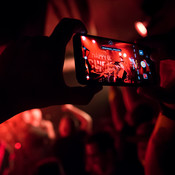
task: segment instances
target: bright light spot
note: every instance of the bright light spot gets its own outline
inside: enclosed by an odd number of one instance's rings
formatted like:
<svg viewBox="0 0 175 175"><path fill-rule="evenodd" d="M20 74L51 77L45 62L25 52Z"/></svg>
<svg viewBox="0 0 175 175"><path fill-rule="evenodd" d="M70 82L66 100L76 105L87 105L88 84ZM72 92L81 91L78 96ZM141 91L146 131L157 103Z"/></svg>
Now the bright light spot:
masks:
<svg viewBox="0 0 175 175"><path fill-rule="evenodd" d="M123 53L119 52L119 56L122 56L122 54Z"/></svg>
<svg viewBox="0 0 175 175"><path fill-rule="evenodd" d="M142 57L144 54L143 50L139 50L139 53Z"/></svg>
<svg viewBox="0 0 175 175"><path fill-rule="evenodd" d="M87 59L87 56L84 56L84 59Z"/></svg>
<svg viewBox="0 0 175 175"><path fill-rule="evenodd" d="M15 149L20 149L21 147L21 143L17 142L15 145Z"/></svg>
<svg viewBox="0 0 175 175"><path fill-rule="evenodd" d="M143 73L143 77L144 79L148 79L148 75L145 73Z"/></svg>
<svg viewBox="0 0 175 175"><path fill-rule="evenodd" d="M140 61L142 62L140 63L143 68L147 67L146 66L146 63L144 61Z"/></svg>
<svg viewBox="0 0 175 175"><path fill-rule="evenodd" d="M146 37L147 35L147 30L145 24L142 22L136 22L135 25L135 27L137 31L142 37Z"/></svg>
<svg viewBox="0 0 175 175"><path fill-rule="evenodd" d="M125 57L128 55L125 53L122 55Z"/></svg>
<svg viewBox="0 0 175 175"><path fill-rule="evenodd" d="M86 79L89 80L89 76L86 76Z"/></svg>
<svg viewBox="0 0 175 175"><path fill-rule="evenodd" d="M86 37L84 36L82 36L82 40L86 40Z"/></svg>
<svg viewBox="0 0 175 175"><path fill-rule="evenodd" d="M96 41L94 40L92 40L92 43L96 43Z"/></svg>

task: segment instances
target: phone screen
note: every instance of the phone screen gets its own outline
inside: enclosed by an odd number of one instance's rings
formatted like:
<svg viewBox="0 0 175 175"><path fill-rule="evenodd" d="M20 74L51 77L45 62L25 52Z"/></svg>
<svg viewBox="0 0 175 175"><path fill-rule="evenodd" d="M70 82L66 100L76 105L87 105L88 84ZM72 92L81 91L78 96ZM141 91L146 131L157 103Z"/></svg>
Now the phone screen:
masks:
<svg viewBox="0 0 175 175"><path fill-rule="evenodd" d="M75 52L79 52L79 54L75 54L75 62L77 62L76 67L82 66L77 73L82 75L81 76L77 75L82 83L87 85L87 82L97 82L101 84L108 85L134 85L145 84L149 83L153 81L153 63L150 58L150 50L148 49L133 43L129 43L116 40L99 37L88 35L77 35L73 45L78 45L79 51L75 48ZM80 42L79 44L76 42Z"/></svg>

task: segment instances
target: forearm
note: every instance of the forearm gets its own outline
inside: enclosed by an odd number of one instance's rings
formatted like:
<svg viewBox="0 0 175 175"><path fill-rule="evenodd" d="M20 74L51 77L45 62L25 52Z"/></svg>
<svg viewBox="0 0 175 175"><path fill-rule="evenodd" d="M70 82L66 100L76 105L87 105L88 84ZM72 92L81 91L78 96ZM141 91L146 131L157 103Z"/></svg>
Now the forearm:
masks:
<svg viewBox="0 0 175 175"><path fill-rule="evenodd" d="M123 98L121 93L120 90L120 89L112 87L111 86L109 93L109 100L111 112L112 120L114 124L115 129L118 131L122 131L123 128L125 124L124 115L125 117L125 106L123 102Z"/></svg>
<svg viewBox="0 0 175 175"><path fill-rule="evenodd" d="M154 130L150 139L149 142L146 154L145 173L147 175L166 175L170 173L173 168L171 163L175 150L174 152L175 125L175 121L170 119L166 116L161 113L160 114L157 120ZM172 155L172 159L171 157Z"/></svg>

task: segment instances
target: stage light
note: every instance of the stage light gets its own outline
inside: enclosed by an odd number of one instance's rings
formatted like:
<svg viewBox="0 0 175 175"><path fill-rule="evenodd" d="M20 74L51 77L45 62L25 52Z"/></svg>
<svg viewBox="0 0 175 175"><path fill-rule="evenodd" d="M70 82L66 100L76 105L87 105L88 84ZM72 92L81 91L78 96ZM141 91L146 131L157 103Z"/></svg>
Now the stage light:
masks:
<svg viewBox="0 0 175 175"><path fill-rule="evenodd" d="M144 79L148 79L148 75L145 73L143 73L143 77Z"/></svg>
<svg viewBox="0 0 175 175"><path fill-rule="evenodd" d="M146 37L147 35L147 30L146 26L147 28L147 23L145 22L135 22L135 28L136 30L142 37Z"/></svg>
<svg viewBox="0 0 175 175"><path fill-rule="evenodd" d="M144 61L140 61L142 62L140 63L143 68L146 68L146 63Z"/></svg>
<svg viewBox="0 0 175 175"><path fill-rule="evenodd" d="M15 149L20 149L21 147L21 143L20 144L19 142L15 143L15 147L14 145Z"/></svg>
<svg viewBox="0 0 175 175"><path fill-rule="evenodd" d="M139 55L143 56L144 54L143 50L139 50Z"/></svg>
<svg viewBox="0 0 175 175"><path fill-rule="evenodd" d="M127 54L125 53L124 52L123 57L127 57Z"/></svg>
<svg viewBox="0 0 175 175"><path fill-rule="evenodd" d="M96 41L94 40L92 40L92 43L96 43Z"/></svg>
<svg viewBox="0 0 175 175"><path fill-rule="evenodd" d="M89 76L87 74L86 79L89 80Z"/></svg>
<svg viewBox="0 0 175 175"><path fill-rule="evenodd" d="M86 40L86 37L84 36L82 36L82 40Z"/></svg>
<svg viewBox="0 0 175 175"><path fill-rule="evenodd" d="M123 53L119 52L119 56L122 56L122 54Z"/></svg>

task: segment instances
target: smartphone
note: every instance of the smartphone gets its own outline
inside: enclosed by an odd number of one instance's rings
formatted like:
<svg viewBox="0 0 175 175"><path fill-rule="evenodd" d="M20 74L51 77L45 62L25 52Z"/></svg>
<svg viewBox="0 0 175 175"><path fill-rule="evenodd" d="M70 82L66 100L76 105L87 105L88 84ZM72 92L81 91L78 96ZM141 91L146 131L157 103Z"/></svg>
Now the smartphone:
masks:
<svg viewBox="0 0 175 175"><path fill-rule="evenodd" d="M78 82L85 85L90 84L96 84L118 86L138 86L150 84L154 83L155 79L155 67L154 63L150 58L150 49L136 44L102 37L89 35L75 34L73 40L74 52L76 75Z"/></svg>

